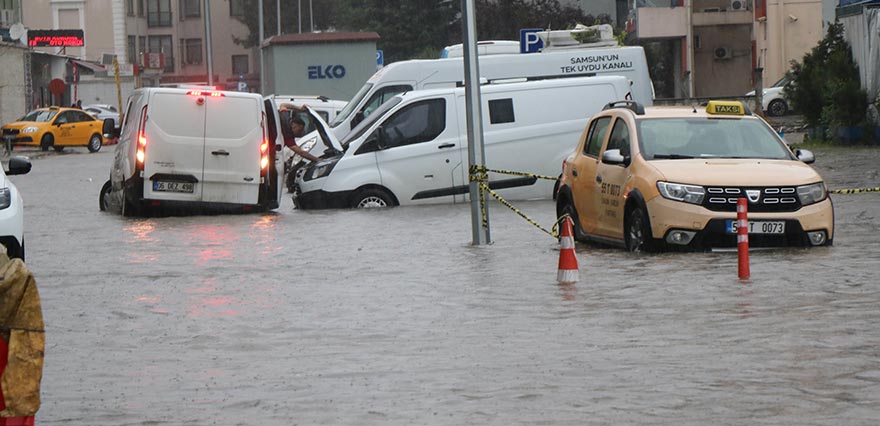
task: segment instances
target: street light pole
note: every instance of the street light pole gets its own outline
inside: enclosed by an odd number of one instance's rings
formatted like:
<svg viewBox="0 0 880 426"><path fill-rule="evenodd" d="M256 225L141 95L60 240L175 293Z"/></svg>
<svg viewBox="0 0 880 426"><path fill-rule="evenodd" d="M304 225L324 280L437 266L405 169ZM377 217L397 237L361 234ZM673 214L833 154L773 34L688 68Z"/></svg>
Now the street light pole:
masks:
<svg viewBox="0 0 880 426"><path fill-rule="evenodd" d="M211 27L210 4L210 0L205 0L204 4L206 44L208 83L209 87L214 85L213 80L212 53L212 38ZM180 53L185 55L185 51Z"/></svg>
<svg viewBox="0 0 880 426"><path fill-rule="evenodd" d="M264 34L264 27L263 2L262 0L258 0L258 29L257 46L259 50L260 68L260 92L261 94L265 93L265 75L263 55L263 50L262 46Z"/></svg>

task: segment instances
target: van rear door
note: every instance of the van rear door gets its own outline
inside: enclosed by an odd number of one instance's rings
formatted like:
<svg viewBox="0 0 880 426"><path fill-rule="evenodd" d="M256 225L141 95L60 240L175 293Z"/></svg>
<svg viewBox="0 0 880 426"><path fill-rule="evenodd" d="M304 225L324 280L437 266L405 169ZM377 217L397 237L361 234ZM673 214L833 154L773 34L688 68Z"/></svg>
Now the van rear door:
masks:
<svg viewBox="0 0 880 426"><path fill-rule="evenodd" d="M260 146L263 140L263 123L261 99L257 96L241 94L234 92L222 92L222 96L201 96L205 99L206 113L204 136L204 170L202 182L202 201L216 203L257 204L261 180L260 171Z"/></svg>
<svg viewBox="0 0 880 426"><path fill-rule="evenodd" d="M205 118L205 105L198 102L198 97L187 95L184 91L156 91L149 101L144 132L146 143L144 166L144 198L158 200L200 201L202 194ZM135 119L140 119L141 111L134 111Z"/></svg>

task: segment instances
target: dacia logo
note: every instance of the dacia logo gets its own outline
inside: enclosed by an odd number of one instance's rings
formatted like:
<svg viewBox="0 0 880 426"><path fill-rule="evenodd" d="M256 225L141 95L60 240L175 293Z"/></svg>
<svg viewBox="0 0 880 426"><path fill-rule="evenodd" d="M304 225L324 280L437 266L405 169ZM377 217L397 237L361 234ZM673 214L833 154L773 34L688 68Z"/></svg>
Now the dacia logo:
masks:
<svg viewBox="0 0 880 426"><path fill-rule="evenodd" d="M759 201L761 192L760 190L746 190L746 193L748 198L750 202L755 203Z"/></svg>
<svg viewBox="0 0 880 426"><path fill-rule="evenodd" d="M716 113L725 114L737 114L741 111L740 110L739 106L731 105L715 105L715 111Z"/></svg>

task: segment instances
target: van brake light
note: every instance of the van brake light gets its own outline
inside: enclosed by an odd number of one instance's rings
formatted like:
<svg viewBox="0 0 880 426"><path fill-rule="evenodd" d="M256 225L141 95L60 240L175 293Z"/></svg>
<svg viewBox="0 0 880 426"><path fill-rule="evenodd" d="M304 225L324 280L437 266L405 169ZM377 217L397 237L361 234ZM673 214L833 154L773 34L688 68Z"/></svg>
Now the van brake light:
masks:
<svg viewBox="0 0 880 426"><path fill-rule="evenodd" d="M266 113L263 111L261 120L262 142L260 145L260 167L261 171L266 171L270 161L269 156L269 144L267 131L266 124Z"/></svg>
<svg viewBox="0 0 880 426"><path fill-rule="evenodd" d="M137 163L143 166L145 159L145 150L147 143L147 139L145 135L145 128L147 117L147 106L144 106L142 110L142 114L138 130L136 160L137 158Z"/></svg>
<svg viewBox="0 0 880 426"><path fill-rule="evenodd" d="M216 91L213 91L191 90L187 92L188 95L197 96L204 96L219 97L223 97L226 95L222 92Z"/></svg>

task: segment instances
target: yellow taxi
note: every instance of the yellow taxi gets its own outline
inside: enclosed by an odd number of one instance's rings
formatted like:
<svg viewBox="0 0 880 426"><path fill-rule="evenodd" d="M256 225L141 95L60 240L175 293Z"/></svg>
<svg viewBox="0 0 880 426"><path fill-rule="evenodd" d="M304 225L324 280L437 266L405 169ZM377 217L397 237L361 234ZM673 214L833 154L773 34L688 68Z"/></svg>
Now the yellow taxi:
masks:
<svg viewBox="0 0 880 426"><path fill-rule="evenodd" d="M69 146L86 146L90 152L96 152L100 150L103 142L102 133L103 122L84 111L76 108L48 107L33 110L20 119L2 126L2 133L4 141L11 141L11 145L24 146L40 146L44 152L51 148L60 151Z"/></svg>
<svg viewBox="0 0 880 426"><path fill-rule="evenodd" d="M557 215L569 214L573 218L575 238L622 246L632 251L664 249L705 249L736 246L736 205L739 198L747 198L750 246L771 247L832 245L834 225L833 206L822 178L809 164L814 162L814 155L806 149L792 150L764 120L754 115L740 102L713 101L702 107L645 107L633 101L621 101L609 104L590 119L576 149L565 159L557 196Z"/></svg>

